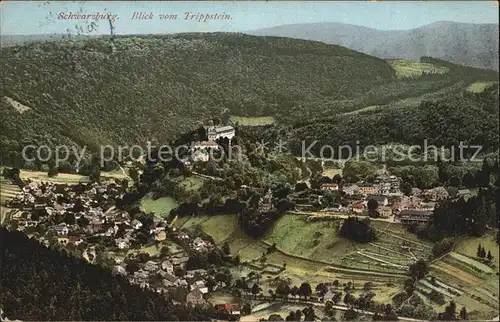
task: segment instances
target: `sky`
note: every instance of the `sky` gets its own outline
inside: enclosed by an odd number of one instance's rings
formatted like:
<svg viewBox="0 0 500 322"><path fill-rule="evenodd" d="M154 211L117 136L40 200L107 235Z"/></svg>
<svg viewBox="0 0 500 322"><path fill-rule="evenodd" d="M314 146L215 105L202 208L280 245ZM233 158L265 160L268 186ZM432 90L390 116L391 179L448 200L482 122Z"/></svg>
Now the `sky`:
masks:
<svg viewBox="0 0 500 322"><path fill-rule="evenodd" d="M92 20L74 18L62 19L66 13L97 14L109 13L117 16L114 24L115 34L174 33L185 32L211 32L216 31L235 32L246 31L287 24L322 22L341 22L384 30L399 29L411 29L438 21L449 21L479 23L498 23L498 3L492 0L478 1L381 1L376 2L358 1L223 1L142 2L120 1L3 1L0 5L0 22L2 35L15 35L76 33L93 34L109 34L109 21L100 19L92 28L88 28ZM221 15L225 19L210 19L206 21L200 21L196 14ZM134 13L152 14L152 19L132 19ZM174 19L160 19L160 15L166 15ZM186 19L186 12L193 15Z"/></svg>

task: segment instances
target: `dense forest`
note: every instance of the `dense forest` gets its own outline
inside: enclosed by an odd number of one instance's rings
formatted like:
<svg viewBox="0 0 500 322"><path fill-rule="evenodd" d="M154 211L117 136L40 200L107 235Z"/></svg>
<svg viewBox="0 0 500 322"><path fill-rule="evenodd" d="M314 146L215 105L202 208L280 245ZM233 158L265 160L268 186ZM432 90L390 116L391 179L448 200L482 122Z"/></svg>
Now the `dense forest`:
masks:
<svg viewBox="0 0 500 322"><path fill-rule="evenodd" d="M0 260L0 303L5 315L10 319L56 321L75 320L167 320L196 321L207 320L218 315L209 308L188 307L173 304L163 295L128 283L123 277L112 275L111 271L97 265L92 265L83 260L71 257L63 250L58 251L47 248L34 239L30 239L21 232L10 232L4 228L0 228L1 253Z"/></svg>
<svg viewBox="0 0 500 322"><path fill-rule="evenodd" d="M426 118L419 110L391 110L382 114L341 116L316 125L316 118L326 118L368 106L387 104L409 99L413 105L423 97L441 96L459 89L476 80L497 80L498 73L478 69L453 67L449 73L441 75L426 75L416 78L398 79L394 70L386 61L338 46L316 42L274 37L259 37L240 34L207 33L167 35L106 37L35 43L1 49L0 67L4 73L1 79L0 110L4 117L2 123L3 130L0 137L2 164L12 164L19 160L19 153L25 144L73 144L93 149L102 144L120 145L145 144L149 140L165 143L177 135L198 127L202 121L222 113L245 116L271 115L284 125L311 119L313 125L300 127L295 134L300 138L319 134L337 137L340 142L357 138L380 142L397 137L407 129L409 121ZM475 131L480 136L492 119ZM411 122L413 137L419 132L419 127ZM478 114L475 110L470 112L478 118L485 116L486 111ZM312 131L311 126L322 131L318 134Z"/></svg>
<svg viewBox="0 0 500 322"><path fill-rule="evenodd" d="M461 141L465 145L482 145L482 152L489 151L496 151L499 147L499 135L498 86L488 87L483 93L470 93L463 91L434 100L424 101L417 106L397 106L384 108L357 114L346 114L331 118L314 120L305 124L298 124L290 134L290 143L295 153L300 153L303 139L306 143L306 147L317 141L310 151L319 157L322 145L330 145L335 148L334 152L337 153L336 148L343 145L350 145L355 147L359 140L359 146L387 144L391 142L412 145L417 144L423 147L425 138L428 145L432 145L458 148Z"/></svg>

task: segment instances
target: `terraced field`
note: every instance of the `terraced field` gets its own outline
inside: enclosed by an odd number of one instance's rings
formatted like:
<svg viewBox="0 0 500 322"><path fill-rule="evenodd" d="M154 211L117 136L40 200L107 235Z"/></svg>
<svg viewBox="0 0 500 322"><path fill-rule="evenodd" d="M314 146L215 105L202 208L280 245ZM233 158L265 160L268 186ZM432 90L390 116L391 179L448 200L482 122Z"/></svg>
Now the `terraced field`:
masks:
<svg viewBox="0 0 500 322"><path fill-rule="evenodd" d="M469 255L471 248L470 244L477 248L477 244L469 242L472 240L477 240L477 238L468 238L457 245L454 251L441 259L434 262L430 265L431 272L429 277L419 283L418 288L423 294L426 289L433 289L443 295L446 301L453 299L459 308L464 306L468 309L470 319L491 319L498 316L499 308L499 292L498 267L496 264L488 265L477 260ZM498 245L489 244L492 253L498 254ZM443 305L433 304L437 310L443 310ZM485 241L491 236L486 235L478 239ZM432 277L434 277L434 283L432 283Z"/></svg>
<svg viewBox="0 0 500 322"><path fill-rule="evenodd" d="M0 185L0 225L3 225L6 220L8 221L11 214L15 210L11 208L6 207L6 202L18 195L22 194L21 189L16 185L11 184L10 181L6 180L1 176Z"/></svg>
<svg viewBox="0 0 500 322"><path fill-rule="evenodd" d="M474 93L478 93L482 92L487 88L494 85L498 86L498 82L475 82L467 87L467 91L473 92Z"/></svg>

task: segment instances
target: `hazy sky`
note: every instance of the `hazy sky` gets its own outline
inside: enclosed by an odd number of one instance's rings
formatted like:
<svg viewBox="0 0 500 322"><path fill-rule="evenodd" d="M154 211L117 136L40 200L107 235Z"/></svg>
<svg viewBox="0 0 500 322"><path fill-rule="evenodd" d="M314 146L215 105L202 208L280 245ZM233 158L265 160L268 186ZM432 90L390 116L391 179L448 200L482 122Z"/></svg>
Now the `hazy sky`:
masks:
<svg viewBox="0 0 500 322"><path fill-rule="evenodd" d="M86 26L88 22L76 19L66 20L57 18L61 12L67 12L91 14L108 12L117 15L115 34L146 33L168 33L206 31L225 31L232 32L250 30L286 24L318 22L341 22L381 29L410 29L437 21L450 21L480 23L498 23L498 5L492 0L470 2L466 1L389 2L345 1L320 1L238 2L234 1L218 2L205 1L181 2L83 1L53 2L5 1L0 4L1 10L1 34L43 34L62 33L69 29L72 34L76 33L75 25ZM209 14L230 14L231 20L214 20L203 22L185 19L185 12ZM108 21L100 20L92 34L110 33ZM135 20L131 19L134 12L154 13L153 20ZM177 20L159 20L159 14L177 15Z"/></svg>

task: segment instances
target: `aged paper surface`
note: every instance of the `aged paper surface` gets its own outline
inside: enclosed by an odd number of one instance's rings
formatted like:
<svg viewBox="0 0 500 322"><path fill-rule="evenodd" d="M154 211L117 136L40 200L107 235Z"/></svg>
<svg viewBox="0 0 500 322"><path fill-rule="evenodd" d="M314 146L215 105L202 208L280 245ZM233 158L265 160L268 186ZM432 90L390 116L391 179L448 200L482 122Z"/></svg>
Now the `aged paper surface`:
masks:
<svg viewBox="0 0 500 322"><path fill-rule="evenodd" d="M499 219L498 1L3 1L0 6L0 68L1 72L0 191L0 312L2 320L154 321L358 321L499 320Z"/></svg>

